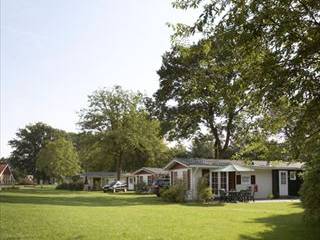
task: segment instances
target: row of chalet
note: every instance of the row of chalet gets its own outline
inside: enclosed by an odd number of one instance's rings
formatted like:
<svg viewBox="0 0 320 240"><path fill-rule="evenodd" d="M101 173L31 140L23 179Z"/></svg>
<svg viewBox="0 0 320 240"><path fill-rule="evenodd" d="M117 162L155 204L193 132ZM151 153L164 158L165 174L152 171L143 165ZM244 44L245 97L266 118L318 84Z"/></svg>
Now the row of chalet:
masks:
<svg viewBox="0 0 320 240"><path fill-rule="evenodd" d="M255 198L260 199L268 198L271 194L275 197L281 197L298 196L300 187L302 183L302 179L301 174L303 170L304 164L299 162L289 162L247 161L231 160L207 159L186 158L180 159L174 159L166 165L163 169L159 168L154 168L144 167L132 173L122 174L120 180L126 182L129 190L133 190L136 183L143 182L151 186L154 180L161 178L169 178L171 185L175 184L178 180L182 180L185 184L187 189L187 199L192 200L197 199L197 183L201 177L205 177L216 195L219 195L219 190L232 191L238 191L246 189L250 187L255 190ZM90 185L94 188L98 188L115 180L117 175L113 172L88 172L80 176Z"/></svg>
<svg viewBox="0 0 320 240"><path fill-rule="evenodd" d="M128 190L134 190L134 186L139 183L143 182L150 186L156 179L167 178L169 177L169 172L161 168L144 167L132 173L127 173L121 174L120 181L126 182L128 186ZM88 172L80 175L84 182L89 185L93 189L99 189L105 185L110 183L116 180L116 172Z"/></svg>

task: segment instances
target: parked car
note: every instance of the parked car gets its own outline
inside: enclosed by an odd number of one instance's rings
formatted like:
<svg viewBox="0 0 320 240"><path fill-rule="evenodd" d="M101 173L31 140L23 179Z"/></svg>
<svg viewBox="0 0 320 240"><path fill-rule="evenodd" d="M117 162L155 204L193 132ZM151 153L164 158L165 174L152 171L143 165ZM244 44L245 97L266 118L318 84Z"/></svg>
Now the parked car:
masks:
<svg viewBox="0 0 320 240"><path fill-rule="evenodd" d="M152 192L158 196L159 198L160 196L160 190L164 188L169 188L170 184L170 180L166 178L164 179L158 179L154 181L151 187L152 188Z"/></svg>
<svg viewBox="0 0 320 240"><path fill-rule="evenodd" d="M126 192L127 190L127 184L120 181L115 181L113 182L109 183L111 184L105 184L107 185L103 186L103 192L113 191L112 192L122 191Z"/></svg>

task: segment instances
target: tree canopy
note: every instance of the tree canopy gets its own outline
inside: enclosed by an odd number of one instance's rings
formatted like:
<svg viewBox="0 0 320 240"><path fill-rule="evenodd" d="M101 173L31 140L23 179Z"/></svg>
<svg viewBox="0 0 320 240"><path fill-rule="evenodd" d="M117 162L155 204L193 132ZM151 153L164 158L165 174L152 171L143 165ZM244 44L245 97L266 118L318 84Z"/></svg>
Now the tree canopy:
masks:
<svg viewBox="0 0 320 240"><path fill-rule="evenodd" d="M255 124L255 132L261 134L251 139L238 155L242 156L255 154L265 159L278 157L284 154L293 160L308 161L306 169L302 191L302 198L306 216L311 219L320 220L319 196L319 185L320 107L320 1L314 0L294 0L272 1L259 0L255 1L221 0L175 0L173 6L181 9L202 8L202 13L194 24L190 26L180 23L175 26L175 46L181 45L181 39L185 39L195 35L200 36L201 41L213 39L225 39L216 47L224 49L228 48L230 40L233 44L231 51L237 57L237 64L231 67L236 71L241 83L251 89L250 97L259 109L257 116L259 124ZM279 139L281 135L285 146L280 146L279 142L273 142L267 139L275 136ZM184 87L177 84L176 88ZM200 58L206 61L206 56Z"/></svg>
<svg viewBox="0 0 320 240"><path fill-rule="evenodd" d="M9 145L13 148L13 150L9 158L10 163L14 169L25 174L29 174L34 175L38 178L41 177L45 177L44 173L36 169L36 160L37 156L40 151L47 143L56 139L60 136L67 134L60 130L54 128L44 123L38 122L38 123L26 125L24 128L19 129L16 134L16 138L9 141Z"/></svg>
<svg viewBox="0 0 320 240"><path fill-rule="evenodd" d="M48 143L45 147L41 149L37 157L36 164L37 168L41 171L45 173L47 176L56 178L61 181L64 177L73 176L79 174L80 168L79 160L77 152L71 141L61 137L57 139Z"/></svg>
<svg viewBox="0 0 320 240"><path fill-rule="evenodd" d="M245 83L254 90L256 99L260 104L267 116L273 115L273 120L287 115L284 123L278 130L283 132L298 151L294 157L301 158L299 152L303 151L299 145L305 146L304 141L320 133L320 108L320 53L320 1L295 0L281 1L235 1L217 0L213 1L201 0L178 0L173 3L175 7L184 9L195 8L202 8L203 10L197 21L191 27L180 23L176 27L176 37L188 37L194 34L202 34L203 39L218 38L233 40L234 45L231 51L239 55L237 69ZM278 110L285 99L287 103L285 114ZM228 44L227 40L218 47L225 48Z"/></svg>
<svg viewBox="0 0 320 240"><path fill-rule="evenodd" d="M83 130L95 134L99 139L94 148L99 151L99 149L104 149L105 152L103 162L107 164L117 171L117 177L120 178L121 171L125 171L132 170L145 164L151 165L161 165L161 163L156 161L166 160L164 156L166 151L166 147L160 134L160 126L158 120L150 119L144 107L142 94L123 90L121 87L117 86L110 90L103 89L95 92L89 96L89 106L81 111L81 119L79 123Z"/></svg>

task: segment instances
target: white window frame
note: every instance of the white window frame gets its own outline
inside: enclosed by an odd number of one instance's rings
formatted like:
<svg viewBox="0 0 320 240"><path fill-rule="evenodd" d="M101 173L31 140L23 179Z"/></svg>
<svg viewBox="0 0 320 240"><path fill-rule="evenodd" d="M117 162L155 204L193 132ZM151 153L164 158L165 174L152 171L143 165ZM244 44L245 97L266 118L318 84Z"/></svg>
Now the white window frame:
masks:
<svg viewBox="0 0 320 240"><path fill-rule="evenodd" d="M251 185L251 176L245 175L241 175L241 185ZM245 181L246 178L247 181Z"/></svg>
<svg viewBox="0 0 320 240"><path fill-rule="evenodd" d="M290 171L289 175L289 179L292 180L296 180L296 174L297 176L296 171Z"/></svg>

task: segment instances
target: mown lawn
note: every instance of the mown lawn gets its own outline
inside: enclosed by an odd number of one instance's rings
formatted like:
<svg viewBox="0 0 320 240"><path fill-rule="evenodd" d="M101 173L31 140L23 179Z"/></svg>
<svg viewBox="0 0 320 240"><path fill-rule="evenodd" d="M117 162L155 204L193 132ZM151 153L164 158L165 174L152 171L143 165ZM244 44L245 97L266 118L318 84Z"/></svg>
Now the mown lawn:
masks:
<svg viewBox="0 0 320 240"><path fill-rule="evenodd" d="M235 204L217 205L213 206L194 204L168 204L151 195L136 195L131 193L117 194L105 194L101 192L76 192L60 191L49 189L35 189L31 190L13 190L0 193L0 208L1 212L0 239L86 239L202 239L320 239L320 230L315 226L306 226L302 221L302 209L298 203L273 203Z"/></svg>

